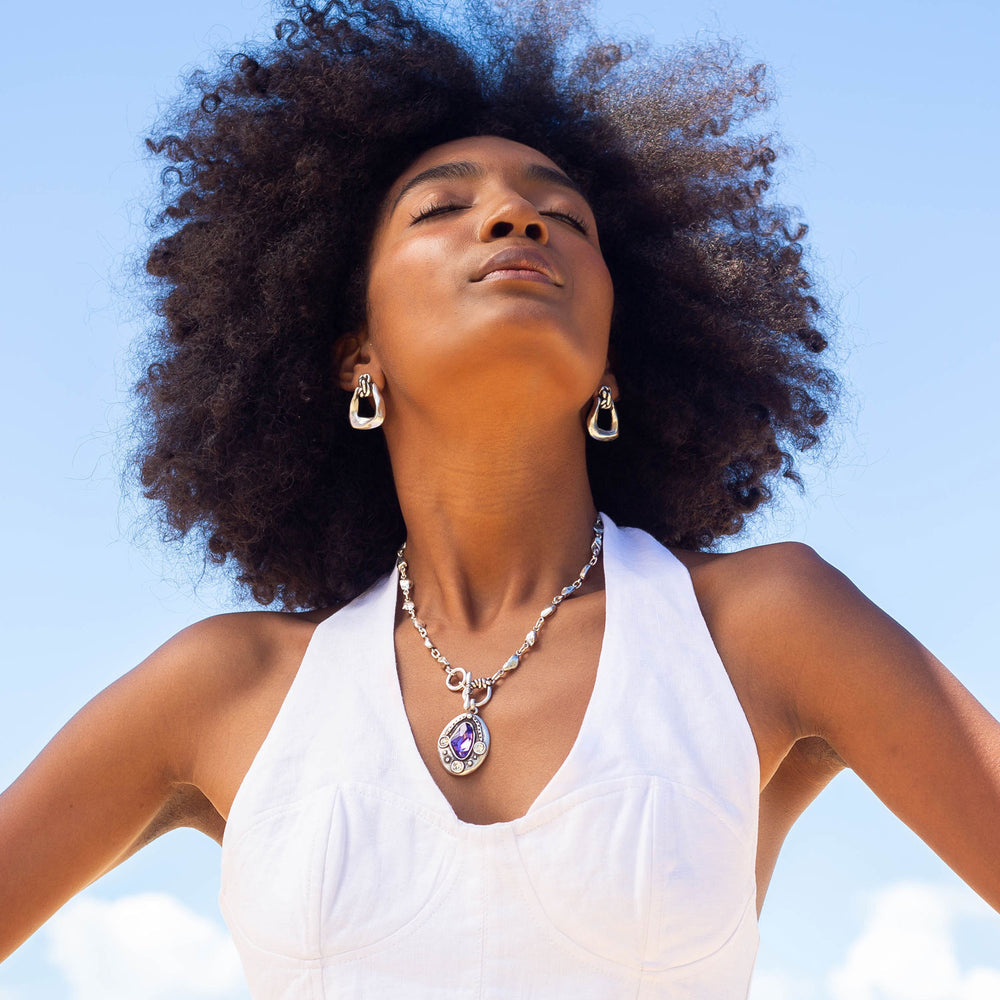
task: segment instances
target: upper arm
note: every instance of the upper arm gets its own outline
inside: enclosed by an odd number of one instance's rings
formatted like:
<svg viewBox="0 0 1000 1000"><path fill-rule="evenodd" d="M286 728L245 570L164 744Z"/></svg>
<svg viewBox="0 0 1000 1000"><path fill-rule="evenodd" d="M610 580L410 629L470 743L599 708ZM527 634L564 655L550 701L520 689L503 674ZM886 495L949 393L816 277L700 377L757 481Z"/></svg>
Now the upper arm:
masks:
<svg viewBox="0 0 1000 1000"><path fill-rule="evenodd" d="M206 715L205 688L212 671L205 671L221 626L210 621L186 630L90 701L66 724L0 799L0 958L10 953L57 908L144 842L143 836L177 805L179 791L191 773Z"/></svg>
<svg viewBox="0 0 1000 1000"><path fill-rule="evenodd" d="M803 545L785 549L772 586L776 611L763 628L802 735L821 735L890 809L909 826L991 905L1000 908L1000 724L929 651L840 574Z"/></svg>

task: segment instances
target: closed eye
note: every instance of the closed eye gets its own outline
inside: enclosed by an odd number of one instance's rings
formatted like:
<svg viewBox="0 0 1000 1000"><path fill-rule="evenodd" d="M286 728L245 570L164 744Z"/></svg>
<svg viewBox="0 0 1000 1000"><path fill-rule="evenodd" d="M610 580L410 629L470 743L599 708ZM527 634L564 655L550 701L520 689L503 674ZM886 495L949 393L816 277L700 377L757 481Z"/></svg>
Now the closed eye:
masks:
<svg viewBox="0 0 1000 1000"><path fill-rule="evenodd" d="M450 203L427 206L410 215L412 224L443 214L453 211L461 210L469 206ZM569 212L552 210L539 213L544 216L557 219L566 223L585 235L589 232L585 221Z"/></svg>
<svg viewBox="0 0 1000 1000"><path fill-rule="evenodd" d="M416 213L411 213L411 222L416 223L429 218L452 211L468 207L460 205L448 203L449 204L430 205L417 211Z"/></svg>
<svg viewBox="0 0 1000 1000"><path fill-rule="evenodd" d="M543 215L561 220L572 226L584 234L587 234L588 230L584 220L570 213L562 211L551 211L539 213Z"/></svg>

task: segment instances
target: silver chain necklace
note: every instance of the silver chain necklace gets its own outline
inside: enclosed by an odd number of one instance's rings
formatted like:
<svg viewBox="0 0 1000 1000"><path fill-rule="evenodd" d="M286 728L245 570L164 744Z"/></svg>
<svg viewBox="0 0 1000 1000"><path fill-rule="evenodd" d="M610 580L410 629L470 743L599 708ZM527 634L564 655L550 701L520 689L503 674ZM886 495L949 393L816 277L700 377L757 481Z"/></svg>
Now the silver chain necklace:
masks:
<svg viewBox="0 0 1000 1000"><path fill-rule="evenodd" d="M453 667L429 637L426 627L416 616L412 595L412 582L407 576L407 564L404 558L405 542L397 554L397 570L402 599L402 609L407 613L433 659L441 663L446 675L445 683L449 690L462 694L464 711L445 726L437 742L437 747L442 764L449 773L459 776L472 772L483 762L490 748L490 733L479 711L492 697L493 689L505 675L518 667L521 660L536 642L540 630L562 602L579 590L591 569L595 566L601 553L603 538L603 522L599 515L594 524L594 536L591 546L591 557L571 584L560 591L541 612L519 648L491 676L475 678L466 669Z"/></svg>

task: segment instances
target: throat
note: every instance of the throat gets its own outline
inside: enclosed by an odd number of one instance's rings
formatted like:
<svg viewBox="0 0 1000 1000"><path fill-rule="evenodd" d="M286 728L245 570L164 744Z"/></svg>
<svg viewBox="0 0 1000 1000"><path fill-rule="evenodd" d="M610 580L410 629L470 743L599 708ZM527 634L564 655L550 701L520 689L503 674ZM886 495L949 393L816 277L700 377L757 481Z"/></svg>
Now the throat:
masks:
<svg viewBox="0 0 1000 1000"><path fill-rule="evenodd" d="M529 605L539 605L574 579L588 556L596 511L589 485L582 436L578 428L567 442L554 432L547 443L530 441L492 442L489 447L475 447L476 437L456 442L451 434L446 443L431 434L422 438L421 447L396 447L390 443L394 479L406 528L407 557L421 615L429 621L435 617L466 629L481 630Z"/></svg>

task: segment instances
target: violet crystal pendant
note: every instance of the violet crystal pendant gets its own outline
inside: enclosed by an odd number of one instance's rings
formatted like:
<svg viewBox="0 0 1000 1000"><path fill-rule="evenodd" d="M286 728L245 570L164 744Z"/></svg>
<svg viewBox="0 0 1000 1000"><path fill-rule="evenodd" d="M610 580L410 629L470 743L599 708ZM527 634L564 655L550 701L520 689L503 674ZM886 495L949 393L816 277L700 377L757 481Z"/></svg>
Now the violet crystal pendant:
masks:
<svg viewBox="0 0 1000 1000"><path fill-rule="evenodd" d="M469 773L480 765L488 752L490 739L489 732L484 722L478 713L466 712L450 721L442 731L438 744L438 751L443 765L450 773L459 776Z"/></svg>

